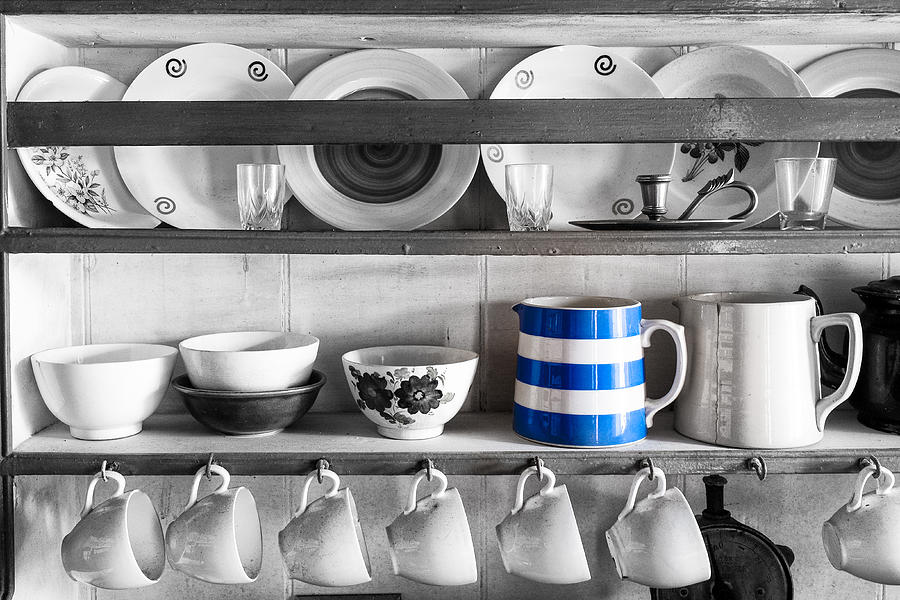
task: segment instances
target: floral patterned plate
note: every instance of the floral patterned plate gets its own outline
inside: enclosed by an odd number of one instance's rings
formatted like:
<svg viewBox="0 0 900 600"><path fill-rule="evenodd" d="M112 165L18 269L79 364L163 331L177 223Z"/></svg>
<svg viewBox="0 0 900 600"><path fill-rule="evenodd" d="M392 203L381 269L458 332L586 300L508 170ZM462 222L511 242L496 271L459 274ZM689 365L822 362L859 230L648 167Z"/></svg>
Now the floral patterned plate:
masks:
<svg viewBox="0 0 900 600"><path fill-rule="evenodd" d="M549 163L555 168L550 230L574 230L571 220L604 219L633 219L641 214L641 201L635 179L638 175L650 173L669 173L676 152L673 144L485 144L480 148L487 175L500 197L505 198L505 165L519 163ZM620 53L592 46L572 45L551 48L532 54L513 67L500 81L491 94L491 99L604 98L661 98L662 94L651 78L639 65Z"/></svg>
<svg viewBox="0 0 900 600"><path fill-rule="evenodd" d="M241 229L237 203L236 165L240 163L278 163L276 146L123 146L115 148L115 155L124 180L138 201L153 214L174 227L198 229ZM173 50L149 64L132 82L122 98L127 101L278 100L287 99L293 89L292 81L278 66L260 54L238 46L220 43L200 43Z"/></svg>
<svg viewBox="0 0 900 600"><path fill-rule="evenodd" d="M702 98L805 97L810 95L807 87L792 68L766 52L739 46L715 46L689 52L663 67L652 77L667 98ZM775 185L774 159L784 157L817 157L819 144L814 142L779 142L755 143L743 142L707 143L687 140L679 145L668 193L668 206L670 213L678 215L687 207L706 183L733 168L735 178L747 183L759 193L759 207L741 223L731 228L740 229L760 224L778 213ZM698 209L693 218L708 219L722 219L739 212L746 206L746 196L741 190L729 190L713 196Z"/></svg>
<svg viewBox="0 0 900 600"><path fill-rule="evenodd" d="M378 426L378 432L383 436L396 439L425 439L440 435L446 423L458 412L467 397L478 363L477 352L437 346L387 346L350 351L342 356L345 373L352 395L361 411Z"/></svg>
<svg viewBox="0 0 900 600"><path fill-rule="evenodd" d="M149 213L134 199L120 176L111 147L81 147L49 146L51 147L19 148L17 152L25 170L37 188L58 209L74 221L91 228L154 228L161 222ZM119 101L127 88L124 84L102 72L82 67L66 66L46 70L33 77L18 94L18 101L46 102L63 101Z"/></svg>

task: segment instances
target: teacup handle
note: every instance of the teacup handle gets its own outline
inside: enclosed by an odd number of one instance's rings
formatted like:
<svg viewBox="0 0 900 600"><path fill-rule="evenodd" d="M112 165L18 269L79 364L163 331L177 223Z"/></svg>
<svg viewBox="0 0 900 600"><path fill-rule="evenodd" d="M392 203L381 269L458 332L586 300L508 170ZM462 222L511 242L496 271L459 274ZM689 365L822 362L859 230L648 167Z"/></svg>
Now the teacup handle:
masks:
<svg viewBox="0 0 900 600"><path fill-rule="evenodd" d="M846 507L847 512L853 513L861 507L864 488L869 477L874 475L876 471L876 467L871 465L863 468L858 475L854 494ZM881 469L881 474L876 481L876 494L881 495L886 495L892 491L895 481L895 477L892 472L882 466Z"/></svg>
<svg viewBox="0 0 900 600"><path fill-rule="evenodd" d="M318 480L319 475L328 480L332 483L332 487L323 496L329 498L337 495L340 483L340 477L332 470L323 468L312 471L307 476L303 488L300 501L300 505L294 515L296 517L302 514L306 510L308 503L309 490L312 483Z"/></svg>
<svg viewBox="0 0 900 600"><path fill-rule="evenodd" d="M92 478L87 490L84 506L81 513L82 519L89 514L93 508L94 492L98 481L104 480L104 472L99 472ZM125 478L119 472L107 470L105 473L105 477L116 481L117 485L117 489L110 497L120 496L124 492L125 486Z"/></svg>
<svg viewBox="0 0 900 600"><path fill-rule="evenodd" d="M825 422L830 413L850 396L856 384L861 371L863 347L863 337L860 319L856 313L845 312L812 317L810 326L811 336L814 343L818 344L825 328L832 326L845 326L848 330L847 343L848 347L847 358L847 366L843 379L835 392L819 400L816 404L816 424L820 432L824 430Z"/></svg>
<svg viewBox="0 0 900 600"><path fill-rule="evenodd" d="M421 469L415 476L410 489L407 505L404 510L404 514L409 514L415 511L417 503L417 489L421 481L427 478L428 474L428 469ZM439 469L431 468L430 470L432 477L438 480L439 485L437 489L430 494L431 498L436 499L442 496L446 491L448 483L446 476Z"/></svg>
<svg viewBox="0 0 900 600"><path fill-rule="evenodd" d="M676 357L676 370L672 385L665 395L657 399L646 398L645 409L646 427L652 427L654 414L674 401L682 389L686 378L686 343L683 326L667 320L653 320L641 319L641 342L644 348L650 347L652 333L657 330L662 330L670 335L675 343Z"/></svg>
<svg viewBox="0 0 900 600"><path fill-rule="evenodd" d="M212 463L209 467L205 466L199 469L195 474L189 498L184 510L188 510L196 503L201 480L205 475L209 468L209 472L220 476L223 480L219 488L211 493L220 494L225 493L228 489L230 482L230 474L225 468Z"/></svg>
<svg viewBox="0 0 900 600"><path fill-rule="evenodd" d="M645 478L649 480L649 477L651 472L649 467L645 467L638 471L633 480L626 505L619 515L617 520L622 520L633 511L639 489ZM664 495L666 491L666 477L664 472L657 467L653 467L653 472L654 478L657 482L656 490L648 494L648 498L658 498Z"/></svg>
<svg viewBox="0 0 900 600"><path fill-rule="evenodd" d="M537 466L530 466L523 471L519 478L517 486L515 503L510 514L515 514L522 509L524 502L524 490L527 479L531 476L539 474ZM546 478L546 482L539 492L543 497L553 490L556 480L555 474L546 467L541 467L540 472L542 479Z"/></svg>

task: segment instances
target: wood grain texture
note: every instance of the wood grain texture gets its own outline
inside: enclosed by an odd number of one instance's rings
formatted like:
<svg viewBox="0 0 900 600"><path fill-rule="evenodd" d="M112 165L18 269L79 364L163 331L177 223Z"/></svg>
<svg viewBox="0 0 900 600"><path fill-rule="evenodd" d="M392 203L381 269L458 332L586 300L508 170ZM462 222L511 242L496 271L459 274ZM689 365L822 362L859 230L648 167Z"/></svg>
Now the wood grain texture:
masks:
<svg viewBox="0 0 900 600"><path fill-rule="evenodd" d="M110 46L115 47L173 47L198 42L197 31L203 31L203 41L233 43L249 47L298 48L413 48L542 47L562 44L591 44L603 46L673 46L707 44L822 44L879 42L896 39L900 17L892 0L883 0L872 7L885 10L843 12L839 10L770 14L764 11L765 0L755 2L756 12L693 13L671 12L636 14L589 14L554 11L555 3L546 2L549 12L541 14L261 14L266 4L252 3L257 14L140 14L132 12L113 14L48 14L9 16L8 19L40 35L72 47ZM372 10L357 3L348 0L356 10ZM786 7L791 0L779 0L775 6ZM677 8L681 2L673 1L667 4ZM41 6L45 3L28 2L29 6ZM375 7L393 3L380 1ZM579 8L587 6L590 0L585 0ZM628 3L619 3L619 11Z"/></svg>
<svg viewBox="0 0 900 600"><path fill-rule="evenodd" d="M243 439L214 434L185 415L159 415L149 418L141 435L121 440L94 442L72 439L66 427L57 423L19 445L0 465L3 474L92 474L103 458L115 463L122 474L165 475L192 473L205 464L210 453L234 475L296 475L310 472L319 458L326 457L338 473L350 475L409 475L415 473L424 457L432 457L437 467L449 475L508 475L520 472L535 455L540 455L554 472L573 475L630 474L642 457L650 457L668 473L747 473L746 460L762 453L770 473L856 473L858 458L874 453L890 470L900 470L900 437L865 428L846 410L830 417L823 442L805 448L760 451L715 447L685 438L672 430L672 413L660 414L646 441L634 445L596 450L567 449L538 445L513 434L510 413L462 413L453 419L442 436L413 443L379 437L373 424L359 413L310 413L289 430L266 438Z"/></svg>
<svg viewBox="0 0 900 600"><path fill-rule="evenodd" d="M759 229L729 232L639 232L631 231L595 232L424 231L404 232L289 232L185 230L169 229L143 230L93 230L81 228L53 228L31 229L17 228L0 233L0 249L12 253L52 253L89 252L93 253L224 254L423 255L478 255L501 256L541 255L554 256L574 255L763 254L861 254L900 251L900 232L893 230L872 230L828 229L824 231L792 232Z"/></svg>
<svg viewBox="0 0 900 600"><path fill-rule="evenodd" d="M900 12L900 7L890 0L769 0L529 0L510 2L503 0L476 0L463 3L456 0L371 0L362 4L354 0L269 0L263 4L252 0L195 0L189 4L176 0L155 1L151 0L45 0L39 3L28 0L0 0L0 12L8 14L127 14L131 13L188 14L208 13L219 14L361 14L384 15L487 14L658 14L698 13L723 14L782 14L829 13L844 14L857 12L872 13L887 13Z"/></svg>
<svg viewBox="0 0 900 600"><path fill-rule="evenodd" d="M362 143L433 143L454 144L519 143L680 142L686 140L805 141L900 141L900 98L816 98L660 99L632 99L432 100L115 102L13 102L8 105L8 143L12 148L46 145L204 145Z"/></svg>

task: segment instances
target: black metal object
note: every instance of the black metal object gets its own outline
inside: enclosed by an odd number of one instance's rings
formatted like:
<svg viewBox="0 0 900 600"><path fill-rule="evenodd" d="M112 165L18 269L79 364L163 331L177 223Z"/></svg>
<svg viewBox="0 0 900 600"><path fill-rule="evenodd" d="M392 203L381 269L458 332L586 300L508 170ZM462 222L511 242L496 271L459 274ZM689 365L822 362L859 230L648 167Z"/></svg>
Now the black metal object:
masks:
<svg viewBox="0 0 900 600"><path fill-rule="evenodd" d="M52 228L34 229L14 228L0 233L0 250L12 253L167 253L316 254L421 255L551 255L738 254L828 254L900 252L900 231L833 229L810 232L783 232L761 229L726 232L683 231L657 232L616 231L612 232L569 231L559 232L514 232L494 230L474 231L351 232L337 231L302 232L298 231L223 231L166 229L144 230L109 230L78 228Z"/></svg>
<svg viewBox="0 0 900 600"><path fill-rule="evenodd" d="M651 597L655 600L754 600L758 599L775 600L793 600L793 588L790 567L794 560L793 551L786 546L775 544L762 533L734 519L725 507L724 490L727 480L720 475L712 475L702 478L706 487L707 506L697 518L709 554L713 577L708 581L687 587L672 589L651 589Z"/></svg>
<svg viewBox="0 0 900 600"><path fill-rule="evenodd" d="M402 143L465 144L500 143L613 143L632 142L675 143L686 139L705 141L900 141L900 98L785 98L693 99L635 98L626 103L613 99L452 100L379 100L80 102L11 102L7 104L7 144L11 147L58 145L90 146Z"/></svg>

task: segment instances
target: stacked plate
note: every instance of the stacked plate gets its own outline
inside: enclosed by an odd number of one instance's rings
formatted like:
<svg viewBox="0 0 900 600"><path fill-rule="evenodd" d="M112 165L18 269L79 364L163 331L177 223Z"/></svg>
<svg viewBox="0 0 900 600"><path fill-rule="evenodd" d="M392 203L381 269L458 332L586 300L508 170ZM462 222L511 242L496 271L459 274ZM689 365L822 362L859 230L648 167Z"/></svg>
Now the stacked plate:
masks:
<svg viewBox="0 0 900 600"><path fill-rule="evenodd" d="M188 410L200 423L227 435L256 436L273 434L293 424L311 408L326 379L324 374L313 369L319 343L318 338L303 334L261 331L211 334L191 338L179 343L179 349L188 373L173 380L173 387L179 391Z"/></svg>

